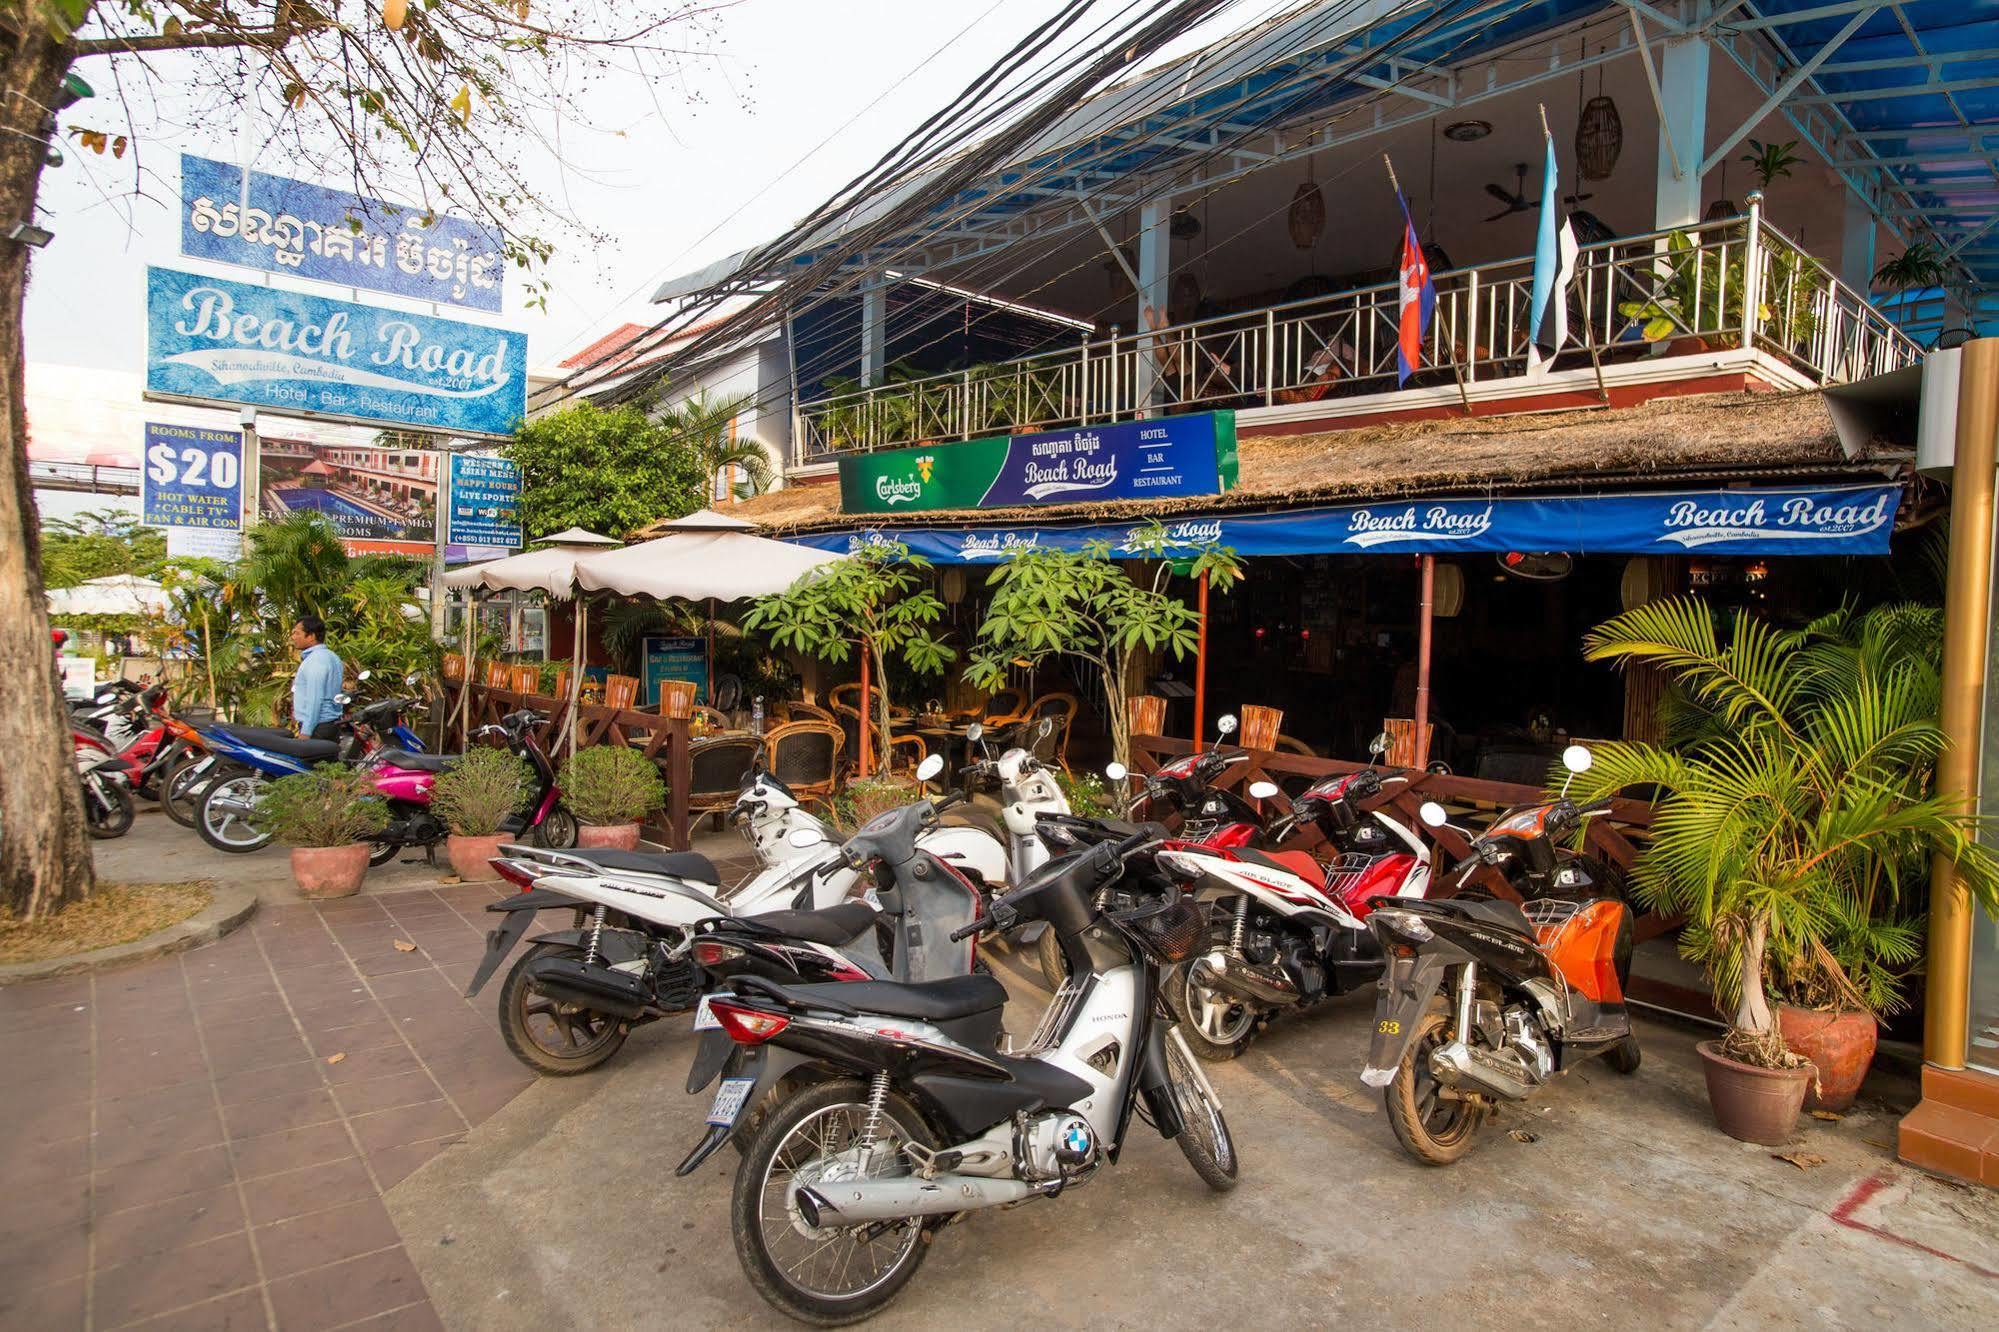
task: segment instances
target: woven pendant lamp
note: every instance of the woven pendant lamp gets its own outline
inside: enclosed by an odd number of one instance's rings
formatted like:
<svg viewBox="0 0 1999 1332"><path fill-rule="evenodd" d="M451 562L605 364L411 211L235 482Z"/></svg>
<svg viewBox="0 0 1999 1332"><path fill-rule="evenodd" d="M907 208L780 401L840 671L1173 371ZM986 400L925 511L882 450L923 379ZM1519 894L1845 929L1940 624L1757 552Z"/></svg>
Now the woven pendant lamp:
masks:
<svg viewBox="0 0 1999 1332"><path fill-rule="evenodd" d="M1289 233L1294 246L1301 250L1312 250L1323 233L1327 215L1323 193L1314 181L1309 180L1299 185L1288 208L1287 219Z"/></svg>
<svg viewBox="0 0 1999 1332"><path fill-rule="evenodd" d="M1620 113L1613 99L1600 92L1581 108L1575 136L1575 149L1581 177L1587 181L1602 181L1610 177L1619 158L1623 144L1623 130Z"/></svg>

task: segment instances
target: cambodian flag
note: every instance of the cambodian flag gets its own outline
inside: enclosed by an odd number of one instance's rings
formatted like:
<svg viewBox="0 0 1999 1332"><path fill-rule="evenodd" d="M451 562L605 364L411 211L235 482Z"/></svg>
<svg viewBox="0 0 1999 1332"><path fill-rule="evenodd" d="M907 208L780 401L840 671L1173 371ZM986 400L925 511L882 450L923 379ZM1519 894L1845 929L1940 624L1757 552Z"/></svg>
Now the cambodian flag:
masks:
<svg viewBox="0 0 1999 1332"><path fill-rule="evenodd" d="M1436 304L1436 290L1405 200L1398 191L1397 198L1404 214L1405 228L1400 268L1398 352L1398 386L1402 386L1420 368L1422 361L1422 344Z"/></svg>

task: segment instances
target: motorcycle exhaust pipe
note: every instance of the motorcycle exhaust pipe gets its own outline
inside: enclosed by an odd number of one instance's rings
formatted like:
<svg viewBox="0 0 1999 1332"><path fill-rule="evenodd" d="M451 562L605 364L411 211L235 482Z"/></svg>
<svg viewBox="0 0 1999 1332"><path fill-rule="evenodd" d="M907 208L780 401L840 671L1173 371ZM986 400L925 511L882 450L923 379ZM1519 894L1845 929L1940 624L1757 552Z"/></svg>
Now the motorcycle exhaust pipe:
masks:
<svg viewBox="0 0 1999 1332"><path fill-rule="evenodd" d="M1259 965L1218 950L1198 959L1192 964L1191 979L1204 987L1269 1007L1287 1007L1298 1002L1298 993L1289 976L1280 965Z"/></svg>
<svg viewBox="0 0 1999 1332"><path fill-rule="evenodd" d="M644 1015L652 1006L651 996L644 982L638 978L600 965L587 965L571 958L543 958L529 964L528 978L535 989L557 1002L573 1004L624 1019L633 1019Z"/></svg>
<svg viewBox="0 0 1999 1332"><path fill-rule="evenodd" d="M802 1185L796 1188L791 1199L806 1223L814 1228L899 1220L907 1217L941 1215L1005 1205L1026 1199L1044 1188L1015 1179L992 1179L965 1175L941 1174L928 1180L914 1177Z"/></svg>
<svg viewBox="0 0 1999 1332"><path fill-rule="evenodd" d="M1451 1041L1433 1052L1430 1061L1431 1070L1440 1083L1452 1087L1477 1091L1502 1099L1522 1100L1538 1086L1538 1081L1527 1068L1501 1054L1467 1045L1461 1041Z"/></svg>

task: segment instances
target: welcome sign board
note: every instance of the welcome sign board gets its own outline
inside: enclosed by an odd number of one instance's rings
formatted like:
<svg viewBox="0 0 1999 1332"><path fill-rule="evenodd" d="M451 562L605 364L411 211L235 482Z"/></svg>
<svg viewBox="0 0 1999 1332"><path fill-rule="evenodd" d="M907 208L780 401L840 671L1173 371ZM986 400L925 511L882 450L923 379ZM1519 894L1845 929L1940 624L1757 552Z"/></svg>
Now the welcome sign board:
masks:
<svg viewBox="0 0 1999 1332"><path fill-rule="evenodd" d="M1220 493L1237 481L1235 413L1213 412L848 456L839 461L843 512L870 513L1027 506L1121 499L1148 499Z"/></svg>
<svg viewBox="0 0 1999 1332"><path fill-rule="evenodd" d="M506 436L525 413L527 338L519 333L157 268L148 268L148 359L145 395L148 399L250 405L302 416L471 436Z"/></svg>
<svg viewBox="0 0 1999 1332"><path fill-rule="evenodd" d="M181 187L181 254L195 258L496 313L502 308L505 255L499 233L471 222L252 170L246 174L240 167L183 153Z"/></svg>
<svg viewBox="0 0 1999 1332"><path fill-rule="evenodd" d="M1548 498L1436 499L1174 520L1165 524L1167 548L1192 553L1205 545L1225 545L1244 557L1331 554L1562 552L1574 554L1882 555L1887 553L1902 490L1891 485L1814 489L1720 490ZM793 537L796 543L841 554L875 541L893 540L937 564L997 563L1019 550L1049 547L1075 551L1100 541L1116 555L1146 554L1141 525L1126 522L1052 527L896 528Z"/></svg>

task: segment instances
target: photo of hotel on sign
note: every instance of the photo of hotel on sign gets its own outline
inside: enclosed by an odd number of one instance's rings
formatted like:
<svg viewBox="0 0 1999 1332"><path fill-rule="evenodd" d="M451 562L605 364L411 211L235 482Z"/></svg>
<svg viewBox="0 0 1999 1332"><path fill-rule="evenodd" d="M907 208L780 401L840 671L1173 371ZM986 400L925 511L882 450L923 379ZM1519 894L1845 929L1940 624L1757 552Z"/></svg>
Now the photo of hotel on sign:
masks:
<svg viewBox="0 0 1999 1332"><path fill-rule="evenodd" d="M266 437L261 446L261 515L272 520L303 510L317 511L331 520L347 542L391 543L421 554L435 541L436 502L439 483L439 454L429 450L357 445L318 444Z"/></svg>

